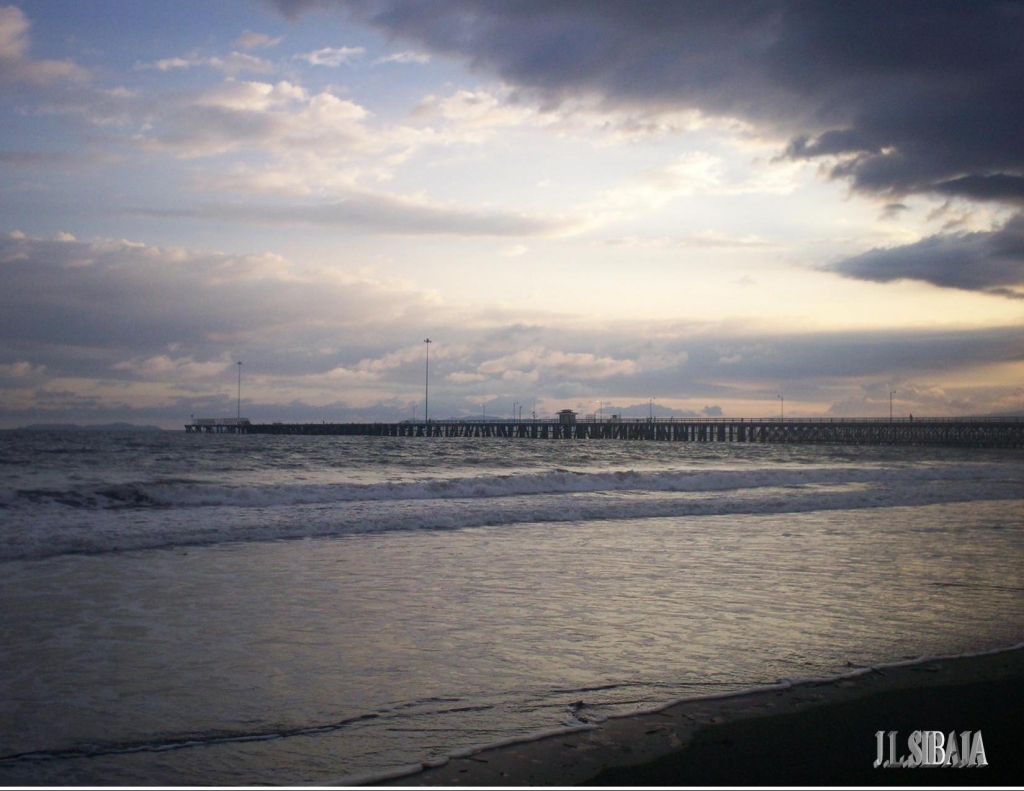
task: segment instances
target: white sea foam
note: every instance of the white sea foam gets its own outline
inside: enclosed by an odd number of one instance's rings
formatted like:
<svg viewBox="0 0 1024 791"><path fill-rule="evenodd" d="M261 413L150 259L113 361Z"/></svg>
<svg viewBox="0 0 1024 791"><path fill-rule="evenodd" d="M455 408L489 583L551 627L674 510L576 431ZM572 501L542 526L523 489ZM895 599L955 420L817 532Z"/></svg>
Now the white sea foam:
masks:
<svg viewBox="0 0 1024 791"><path fill-rule="evenodd" d="M31 559L70 553L97 553L231 542L326 537L408 530L439 530L533 523L805 512L1024 498L1024 480L1004 465L978 464L941 467L874 466L605 473L547 473L355 486L290 485L204 490L180 484L155 484L132 497L144 507L69 507L56 500L26 508L6 508L0 532L0 560ZM168 504L176 497L185 508Z"/></svg>
<svg viewBox="0 0 1024 791"><path fill-rule="evenodd" d="M8 489L0 494L0 504L7 507L55 505L76 508L176 508L226 506L261 507L376 501L392 501L493 498L543 494L576 494L637 491L654 492L725 492L759 488L857 484L912 487L922 483L947 482L1016 482L1024 487L1024 475L1010 475L1005 464L980 464L937 467L898 465L791 467L644 471L580 472L558 469L543 472L364 484L339 483L335 484L271 483L260 485L225 485L198 479L155 480L85 487Z"/></svg>

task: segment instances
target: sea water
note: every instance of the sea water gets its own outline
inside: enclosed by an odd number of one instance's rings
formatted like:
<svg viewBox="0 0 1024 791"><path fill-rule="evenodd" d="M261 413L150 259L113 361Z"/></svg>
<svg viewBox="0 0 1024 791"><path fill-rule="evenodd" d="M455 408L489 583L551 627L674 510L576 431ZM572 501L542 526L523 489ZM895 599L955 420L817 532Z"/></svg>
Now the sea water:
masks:
<svg viewBox="0 0 1024 791"><path fill-rule="evenodd" d="M0 432L0 784L318 784L430 762L482 745L595 722L680 698L746 688L928 654L970 653L1024 640L1024 453L1004 450L503 439L217 436L164 433Z"/></svg>

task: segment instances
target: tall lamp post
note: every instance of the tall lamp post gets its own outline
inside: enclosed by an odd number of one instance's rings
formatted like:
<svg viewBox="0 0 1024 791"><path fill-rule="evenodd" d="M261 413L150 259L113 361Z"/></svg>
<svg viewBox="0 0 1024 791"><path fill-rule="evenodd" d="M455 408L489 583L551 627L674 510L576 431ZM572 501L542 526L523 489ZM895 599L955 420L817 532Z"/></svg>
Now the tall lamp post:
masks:
<svg viewBox="0 0 1024 791"><path fill-rule="evenodd" d="M237 412L236 418L238 423L240 426L240 402L241 380L242 361L237 361L238 369L238 389Z"/></svg>
<svg viewBox="0 0 1024 791"><path fill-rule="evenodd" d="M429 345L432 341L428 338L423 341L426 345L426 357L425 380L425 423L429 423Z"/></svg>
<svg viewBox="0 0 1024 791"><path fill-rule="evenodd" d="M890 423L894 422L893 421L893 397L897 391L891 390L889 394L890 404Z"/></svg>
<svg viewBox="0 0 1024 791"><path fill-rule="evenodd" d="M780 404L780 422L784 422L784 397L779 394Z"/></svg>

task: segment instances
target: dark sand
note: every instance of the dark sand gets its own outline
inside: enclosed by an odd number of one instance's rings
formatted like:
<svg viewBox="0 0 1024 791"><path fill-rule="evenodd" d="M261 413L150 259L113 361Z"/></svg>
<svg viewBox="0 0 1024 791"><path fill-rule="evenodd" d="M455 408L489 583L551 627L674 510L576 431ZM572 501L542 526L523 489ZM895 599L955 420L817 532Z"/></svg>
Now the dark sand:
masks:
<svg viewBox="0 0 1024 791"><path fill-rule="evenodd" d="M1024 649L978 657L932 660L913 665L877 670L856 678L803 685L723 699L683 702L659 713L610 720L592 730L484 751L392 782L400 786L522 786L545 785L666 786L713 785L957 785L1024 785ZM987 768L874 768L878 731L898 731L898 751L908 755L907 738L913 730L982 731Z"/></svg>

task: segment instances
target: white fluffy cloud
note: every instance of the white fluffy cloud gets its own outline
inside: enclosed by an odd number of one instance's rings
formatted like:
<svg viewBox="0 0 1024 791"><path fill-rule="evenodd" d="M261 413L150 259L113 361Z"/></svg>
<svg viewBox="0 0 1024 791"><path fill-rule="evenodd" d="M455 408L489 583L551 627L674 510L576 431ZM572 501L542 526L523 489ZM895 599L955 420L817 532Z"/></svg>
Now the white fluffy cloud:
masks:
<svg viewBox="0 0 1024 791"><path fill-rule="evenodd" d="M332 161L385 160L393 164L399 162L432 134L411 127L371 124L372 114L363 106L328 92L310 94L300 85L287 81L271 82L229 80L154 111L138 142L147 148L167 151L181 157L208 157L235 151L250 151L279 156L293 154L312 159L310 177L314 179L315 169Z"/></svg>
<svg viewBox="0 0 1024 791"><path fill-rule="evenodd" d="M631 375L640 370L635 360L618 359L608 356L599 356L589 352L570 352L548 349L542 346L533 347L479 363L475 373L492 376L497 375L507 379L526 377L536 380L543 373L552 373L567 379L578 379L599 380L618 375Z"/></svg>
<svg viewBox="0 0 1024 791"><path fill-rule="evenodd" d="M312 52L296 55L295 59L303 60L312 65L317 66L336 67L347 65L360 58L366 53L365 49L361 47L346 47L334 48L326 47Z"/></svg>
<svg viewBox="0 0 1024 791"><path fill-rule="evenodd" d="M270 62L247 53L233 52L226 56L203 56L193 53L183 57L173 57L160 59L151 63L141 63L136 65L137 70L147 70L151 69L164 72L180 69L186 69L198 67L210 67L230 76L235 76L243 72L268 73L275 70L275 66Z"/></svg>

